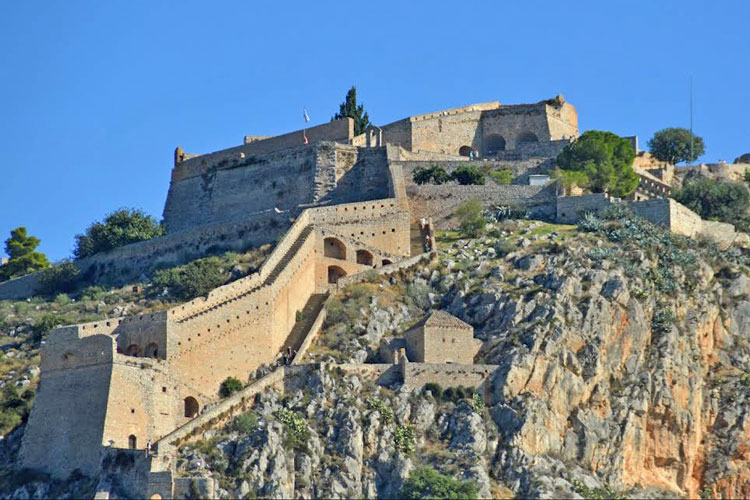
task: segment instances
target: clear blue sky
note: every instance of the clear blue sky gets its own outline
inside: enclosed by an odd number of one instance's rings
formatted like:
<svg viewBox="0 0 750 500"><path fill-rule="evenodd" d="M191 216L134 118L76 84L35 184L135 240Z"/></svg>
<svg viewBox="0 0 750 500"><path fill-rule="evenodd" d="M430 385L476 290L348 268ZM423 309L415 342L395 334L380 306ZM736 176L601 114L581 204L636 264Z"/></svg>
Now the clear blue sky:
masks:
<svg viewBox="0 0 750 500"><path fill-rule="evenodd" d="M561 93L578 108L581 130L597 128L640 137L643 145L657 128L688 125L688 76L695 76L695 131L707 141L706 161L731 160L750 149L750 2L743 0L704 1L676 0L655 1L479 2L341 2L307 1L298 3L235 1L68 1L62 2L3 2L0 12L0 242L20 224L43 240L40 249L56 260L70 255L75 235L117 207L140 207L160 219L169 183L174 147L179 144L189 153L208 152L239 144L245 134L276 134L301 128L301 107L306 106L314 123L330 120L348 88L354 83L373 121L382 124L414 114L490 100L512 103L534 102Z"/></svg>

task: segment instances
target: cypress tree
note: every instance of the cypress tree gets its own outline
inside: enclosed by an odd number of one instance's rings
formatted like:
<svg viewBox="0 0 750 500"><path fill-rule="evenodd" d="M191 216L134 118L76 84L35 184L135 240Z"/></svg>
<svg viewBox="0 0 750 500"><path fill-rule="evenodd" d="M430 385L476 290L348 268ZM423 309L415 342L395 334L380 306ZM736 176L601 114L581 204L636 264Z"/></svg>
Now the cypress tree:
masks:
<svg viewBox="0 0 750 500"><path fill-rule="evenodd" d="M348 117L354 119L354 131L355 135L362 134L370 124L368 113L364 109L363 105L357 105L356 87L352 86L350 90L347 92L345 100L340 106L339 112L332 117L332 121Z"/></svg>

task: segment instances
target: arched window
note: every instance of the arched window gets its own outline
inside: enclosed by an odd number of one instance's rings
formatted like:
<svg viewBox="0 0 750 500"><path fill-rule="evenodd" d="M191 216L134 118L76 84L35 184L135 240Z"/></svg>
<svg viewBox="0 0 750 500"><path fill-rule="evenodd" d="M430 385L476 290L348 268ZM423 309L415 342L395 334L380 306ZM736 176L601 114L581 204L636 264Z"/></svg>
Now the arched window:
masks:
<svg viewBox="0 0 750 500"><path fill-rule="evenodd" d="M339 259L344 260L346 259L346 248L345 244L336 238L329 237L324 239L324 256L327 257Z"/></svg>
<svg viewBox="0 0 750 500"><path fill-rule="evenodd" d="M356 250L356 260L358 264L366 265L371 266L373 263L373 254L366 250Z"/></svg>
<svg viewBox="0 0 750 500"><path fill-rule="evenodd" d="M506 147L506 141L501 135L497 134L491 134L484 139L484 144L485 156L496 156L500 152L504 151Z"/></svg>
<svg viewBox="0 0 750 500"><path fill-rule="evenodd" d="M146 357L154 358L158 358L158 345L155 343L149 343L146 347L144 352Z"/></svg>
<svg viewBox="0 0 750 500"><path fill-rule="evenodd" d="M131 356L139 356L140 354L140 347L136 344L130 344L126 350L125 354Z"/></svg>
<svg viewBox="0 0 750 500"><path fill-rule="evenodd" d="M131 434L128 438L128 445L130 449L136 449L137 445L137 440L136 436Z"/></svg>
<svg viewBox="0 0 750 500"><path fill-rule="evenodd" d="M196 399L190 396L184 399L184 416L189 418L193 418L198 415L199 409L199 405Z"/></svg>
<svg viewBox="0 0 750 500"><path fill-rule="evenodd" d="M339 279L347 275L347 273L341 268L337 266L328 266L328 284L336 284Z"/></svg>
<svg viewBox="0 0 750 500"><path fill-rule="evenodd" d="M532 143L538 142L538 140L537 136L533 133L529 131L520 134L517 140L517 144Z"/></svg>
<svg viewBox="0 0 750 500"><path fill-rule="evenodd" d="M392 261L388 259L383 259L382 262L382 266L384 266L392 264Z"/></svg>

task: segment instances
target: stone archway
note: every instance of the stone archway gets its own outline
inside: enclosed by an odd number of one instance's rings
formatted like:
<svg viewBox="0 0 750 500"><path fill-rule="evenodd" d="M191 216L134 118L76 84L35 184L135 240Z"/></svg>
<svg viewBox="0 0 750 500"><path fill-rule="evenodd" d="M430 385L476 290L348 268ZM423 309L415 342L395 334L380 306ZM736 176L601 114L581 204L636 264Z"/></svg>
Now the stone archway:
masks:
<svg viewBox="0 0 750 500"><path fill-rule="evenodd" d="M144 355L147 357L152 358L158 358L159 351L158 346L158 344L154 343L149 343L146 347L144 351Z"/></svg>
<svg viewBox="0 0 750 500"><path fill-rule="evenodd" d="M470 146L466 145L459 147L458 153L461 157L462 156L468 157L471 156L473 152L475 157L476 155L476 150Z"/></svg>
<svg viewBox="0 0 750 500"><path fill-rule="evenodd" d="M136 436L131 434L128 438L128 445L129 449L136 449L137 447L137 438Z"/></svg>
<svg viewBox="0 0 750 500"><path fill-rule="evenodd" d="M366 250L361 249L356 251L356 260L358 264L372 266L374 259L373 254Z"/></svg>
<svg viewBox="0 0 750 500"><path fill-rule="evenodd" d="M184 399L184 416L188 418L193 418L197 416L199 412L199 404L197 400L193 397L189 396Z"/></svg>
<svg viewBox="0 0 750 500"><path fill-rule="evenodd" d="M339 279L347 275L345 270L338 266L328 266L327 280L329 284L336 284Z"/></svg>
<svg viewBox="0 0 750 500"><path fill-rule="evenodd" d="M497 134L492 134L485 137L484 142L484 146L485 156L496 156L499 152L505 151L506 145L506 141L501 135Z"/></svg>
<svg viewBox="0 0 750 500"><path fill-rule="evenodd" d="M327 257L343 260L346 260L346 246L343 242L336 238L332 237L324 238L324 256Z"/></svg>
<svg viewBox="0 0 750 500"><path fill-rule="evenodd" d="M141 351L139 346L136 344L132 344L127 347L127 348L125 352L126 355L131 356L140 356Z"/></svg>

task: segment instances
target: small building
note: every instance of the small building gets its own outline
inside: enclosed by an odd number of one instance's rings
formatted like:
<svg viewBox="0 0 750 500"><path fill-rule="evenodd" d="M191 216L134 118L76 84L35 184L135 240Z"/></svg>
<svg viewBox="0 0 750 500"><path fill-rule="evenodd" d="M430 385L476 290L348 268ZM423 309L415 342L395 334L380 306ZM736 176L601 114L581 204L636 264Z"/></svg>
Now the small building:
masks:
<svg viewBox="0 0 750 500"><path fill-rule="evenodd" d="M544 186L550 182L550 175L544 174L533 174L529 176L528 181L530 186Z"/></svg>
<svg viewBox="0 0 750 500"><path fill-rule="evenodd" d="M382 339L380 347L380 355L385 362L397 362L398 351L405 350L407 358L410 362L425 363L440 363L473 364L474 358L482 345L482 341L473 337L473 327L444 311L439 310L432 313L420 321L405 333L403 338Z"/></svg>

